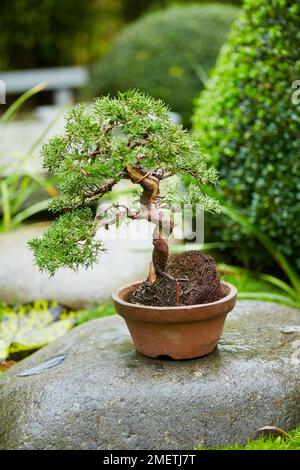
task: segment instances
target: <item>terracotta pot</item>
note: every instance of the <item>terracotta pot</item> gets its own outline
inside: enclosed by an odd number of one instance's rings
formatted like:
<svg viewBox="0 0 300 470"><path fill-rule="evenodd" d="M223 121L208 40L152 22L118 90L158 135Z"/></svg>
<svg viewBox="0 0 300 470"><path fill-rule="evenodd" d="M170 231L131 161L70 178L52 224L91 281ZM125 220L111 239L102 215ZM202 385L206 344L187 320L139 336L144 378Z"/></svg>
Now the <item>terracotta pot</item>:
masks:
<svg viewBox="0 0 300 470"><path fill-rule="evenodd" d="M143 355L154 358L161 356L168 356L173 359L188 359L206 355L213 351L219 340L227 314L235 307L237 291L233 285L223 281L223 286L226 293L225 297L213 303L201 304L189 306L167 307L155 307L132 304L129 300L132 294L141 282L137 282L117 290L113 295L113 300L117 311L125 320L136 348Z"/></svg>

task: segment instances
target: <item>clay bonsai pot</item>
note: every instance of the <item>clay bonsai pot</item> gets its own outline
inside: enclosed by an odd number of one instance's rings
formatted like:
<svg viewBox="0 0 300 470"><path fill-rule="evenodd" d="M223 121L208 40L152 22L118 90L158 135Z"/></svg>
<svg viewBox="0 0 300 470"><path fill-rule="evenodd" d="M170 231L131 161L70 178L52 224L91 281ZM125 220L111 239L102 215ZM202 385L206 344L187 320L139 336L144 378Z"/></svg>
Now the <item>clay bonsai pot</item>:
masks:
<svg viewBox="0 0 300 470"><path fill-rule="evenodd" d="M201 304L189 306L167 307L155 307L132 304L129 300L140 282L133 283L117 290L112 296L117 313L124 318L136 348L141 354L155 359L160 356L168 356L173 359L189 359L206 355L213 351L219 340L227 314L235 307L237 291L234 286L222 280L223 287L226 294L223 298L213 303Z"/></svg>

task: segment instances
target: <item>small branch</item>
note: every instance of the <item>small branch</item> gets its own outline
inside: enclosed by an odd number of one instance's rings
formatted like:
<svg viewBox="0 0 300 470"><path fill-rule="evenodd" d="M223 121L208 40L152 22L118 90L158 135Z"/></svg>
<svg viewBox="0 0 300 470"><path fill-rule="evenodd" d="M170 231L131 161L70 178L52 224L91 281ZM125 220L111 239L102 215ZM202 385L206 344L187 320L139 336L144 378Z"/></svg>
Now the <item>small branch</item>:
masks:
<svg viewBox="0 0 300 470"><path fill-rule="evenodd" d="M108 225L112 225L116 222L118 218L126 216L131 219L136 219L140 217L141 212L136 212L127 207L126 205L122 204L114 203L96 213L94 221L95 220L100 219L102 216L107 215L110 210L115 209L126 209L122 211L118 210L117 210L113 216L111 218L99 220L99 224L98 225L99 227Z"/></svg>
<svg viewBox="0 0 300 470"><path fill-rule="evenodd" d="M147 172L146 174L142 176L139 180L136 181L137 184L139 184L146 178L150 175L150 172Z"/></svg>

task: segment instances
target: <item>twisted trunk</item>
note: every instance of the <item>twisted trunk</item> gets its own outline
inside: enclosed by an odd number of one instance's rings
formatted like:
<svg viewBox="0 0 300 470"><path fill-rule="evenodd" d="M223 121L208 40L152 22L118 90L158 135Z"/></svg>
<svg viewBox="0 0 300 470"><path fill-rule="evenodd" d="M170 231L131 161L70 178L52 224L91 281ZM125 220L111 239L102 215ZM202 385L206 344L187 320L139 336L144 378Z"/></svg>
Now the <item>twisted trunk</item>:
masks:
<svg viewBox="0 0 300 470"><path fill-rule="evenodd" d="M138 168L132 165L128 165L127 170L130 180L135 184L139 184L143 187L143 192L140 198L142 209L141 213L135 218L145 219L155 224L155 227L153 233L153 249L152 262L150 266L148 281L154 283L158 276L163 275L171 280L175 280L165 272L168 259L169 251L168 240L174 228L174 223L172 219L161 212L157 206L157 199L159 196L159 180L148 173L144 173Z"/></svg>

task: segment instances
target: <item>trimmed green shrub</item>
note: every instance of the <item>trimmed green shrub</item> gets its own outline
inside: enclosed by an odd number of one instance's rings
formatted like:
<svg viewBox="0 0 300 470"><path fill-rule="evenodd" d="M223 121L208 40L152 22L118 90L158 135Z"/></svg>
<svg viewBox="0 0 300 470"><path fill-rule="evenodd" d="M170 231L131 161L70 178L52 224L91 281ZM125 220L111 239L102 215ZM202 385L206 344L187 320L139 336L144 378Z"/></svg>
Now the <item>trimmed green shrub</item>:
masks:
<svg viewBox="0 0 300 470"><path fill-rule="evenodd" d="M243 11L234 25L227 45L223 47L215 69L206 89L199 97L193 123L201 145L215 163L220 171L225 198L241 209L251 222L274 240L278 249L300 268L300 107L292 103L292 82L300 77L300 4L298 0L246 0ZM268 261L260 252L253 239L243 234L240 228L227 220L219 235L225 240L234 242L239 258L243 257L251 267L263 269L268 268Z"/></svg>
<svg viewBox="0 0 300 470"><path fill-rule="evenodd" d="M157 98L163 99L172 109L183 116L184 123L188 125L192 110L192 101L197 94L208 71L214 64L220 48L225 40L238 10L233 6L217 4L213 5L194 5L170 7L165 10L149 14L135 22L123 30L104 59L91 70L91 82L88 87L89 92L94 95L111 93L115 95L117 91L125 91L131 88L135 88L144 91Z"/></svg>

